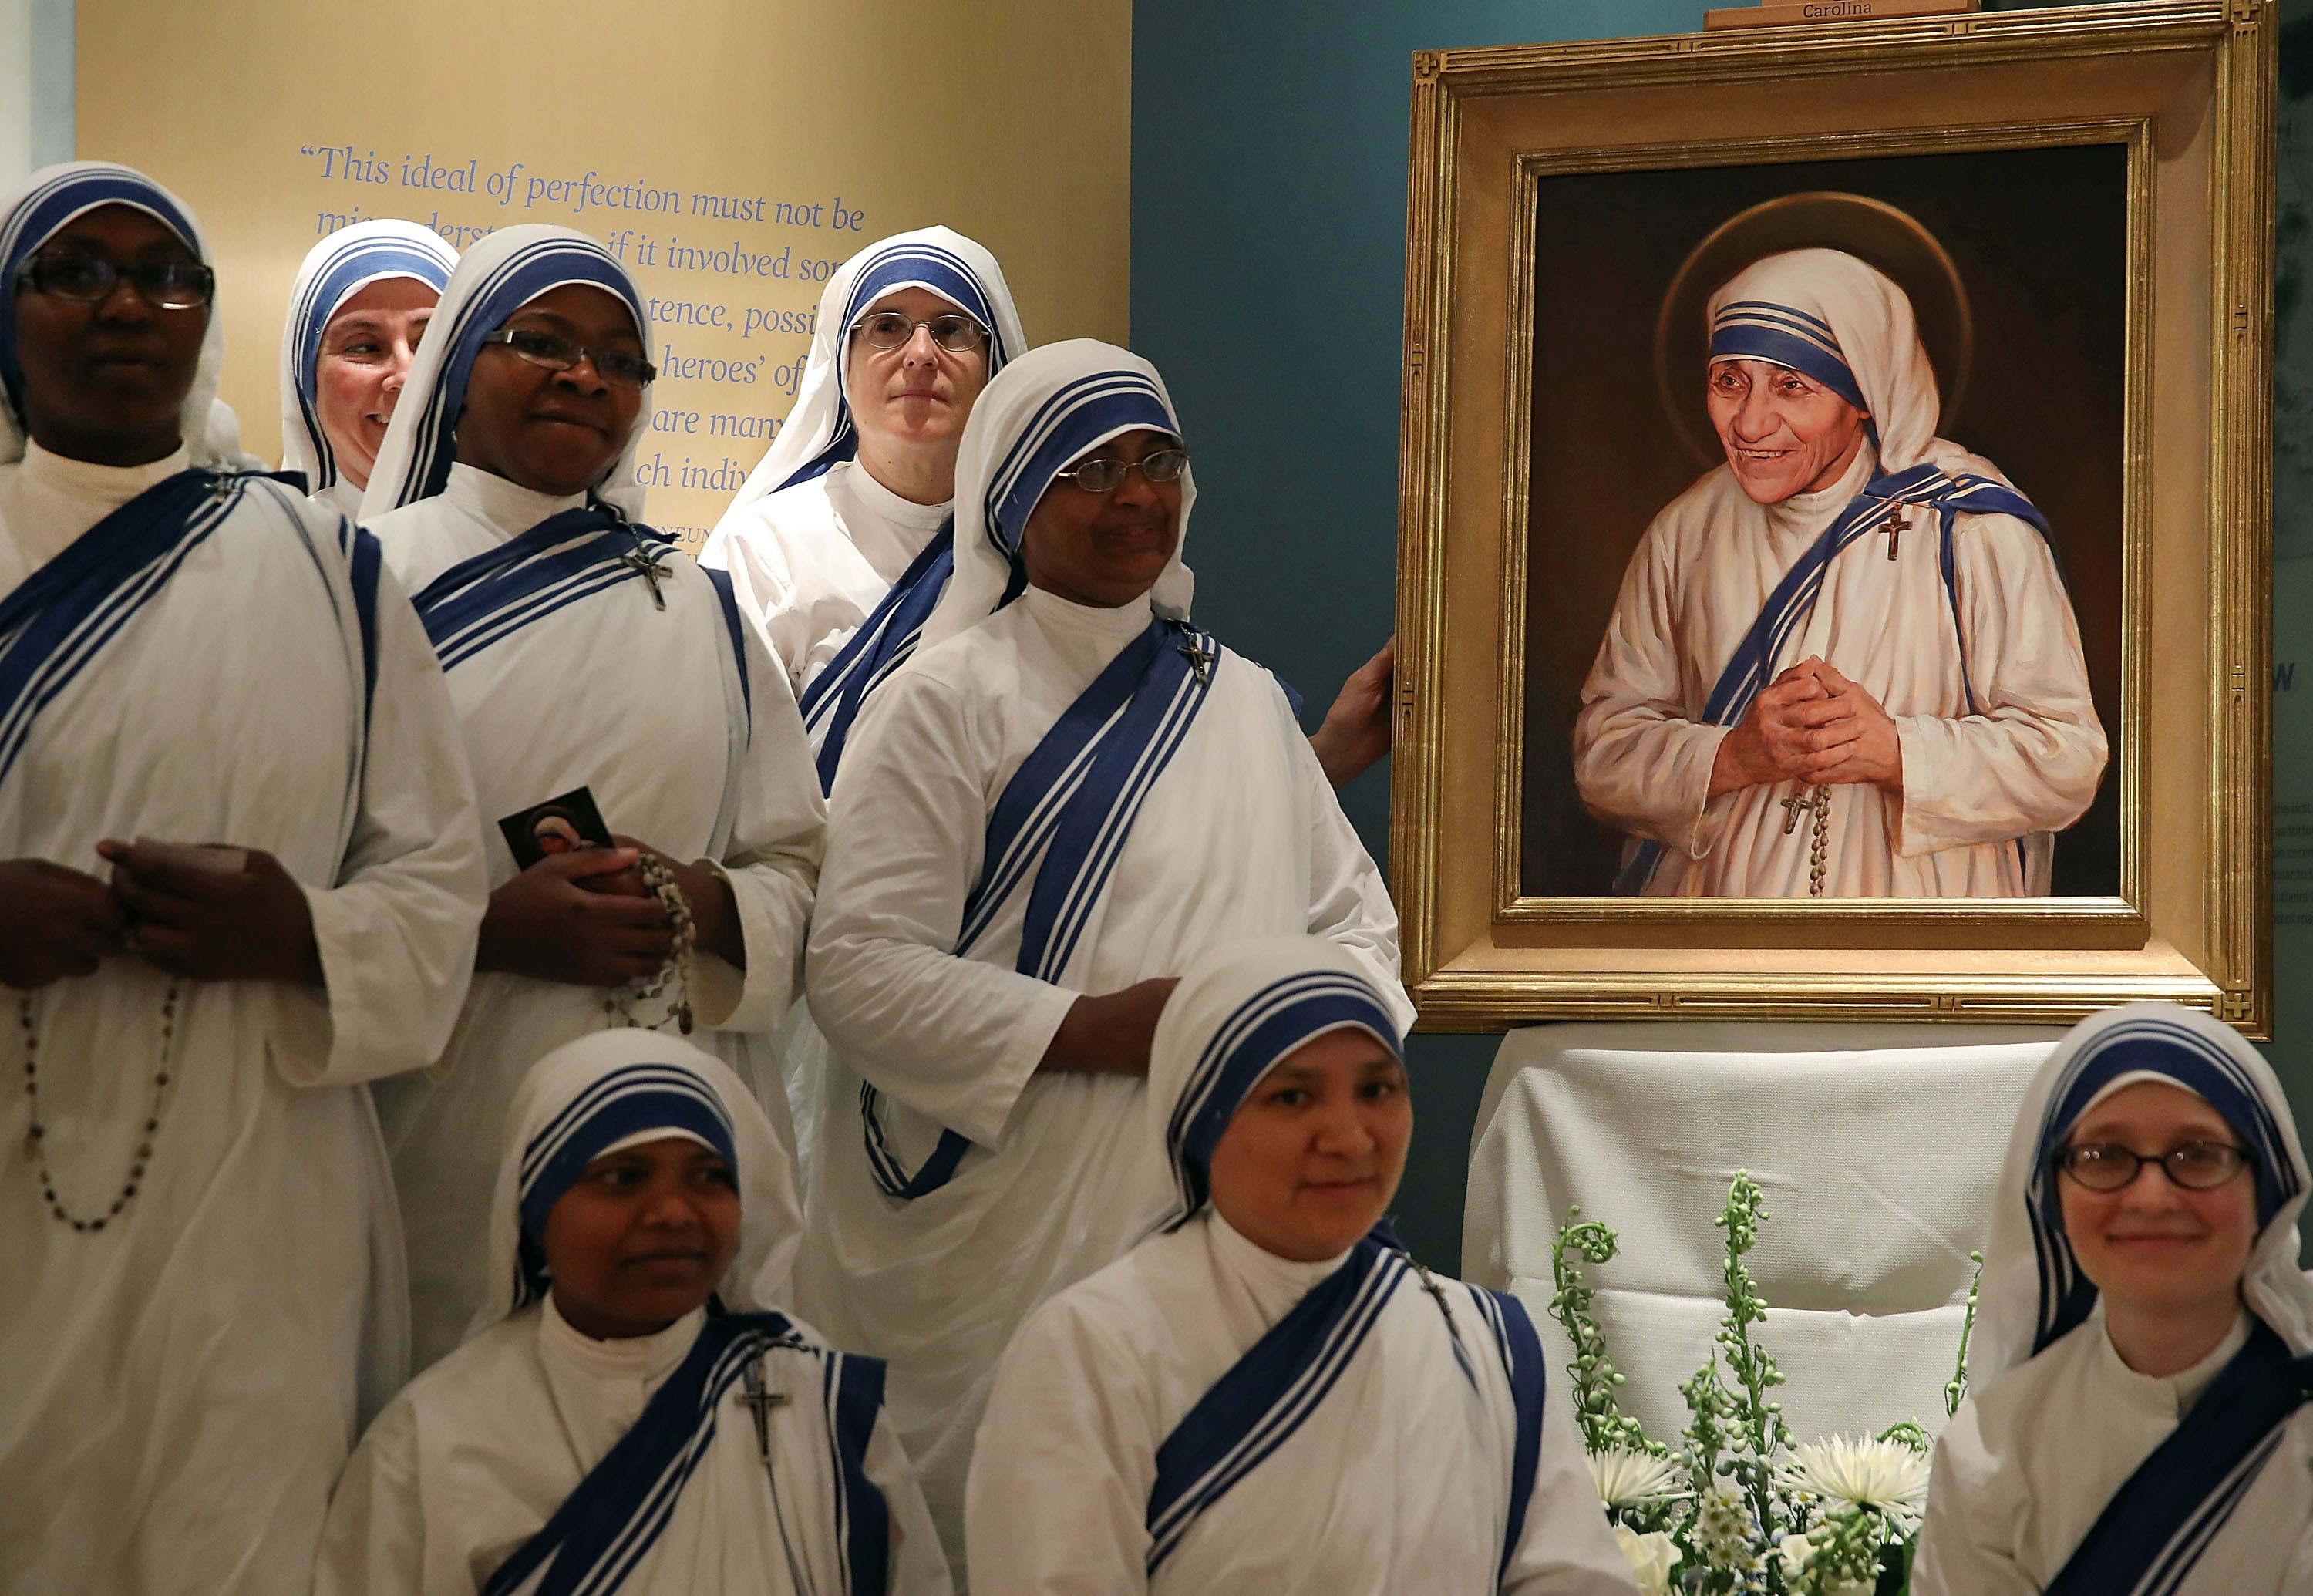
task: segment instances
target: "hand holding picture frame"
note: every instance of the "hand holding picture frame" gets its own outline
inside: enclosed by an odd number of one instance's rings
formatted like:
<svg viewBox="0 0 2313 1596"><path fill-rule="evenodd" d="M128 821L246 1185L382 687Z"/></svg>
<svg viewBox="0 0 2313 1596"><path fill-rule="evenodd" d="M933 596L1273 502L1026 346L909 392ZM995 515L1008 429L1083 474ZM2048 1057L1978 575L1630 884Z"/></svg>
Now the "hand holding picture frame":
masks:
<svg viewBox="0 0 2313 1596"><path fill-rule="evenodd" d="M1411 984L1429 1027L1483 1028L1533 1018L1623 1016L2066 1021L2106 1002L2156 996L2203 1006L2258 1035L2269 1011L2266 613L2269 572L2273 8L2203 3L2122 5L1416 56L1401 512L1399 714L1392 854Z"/></svg>

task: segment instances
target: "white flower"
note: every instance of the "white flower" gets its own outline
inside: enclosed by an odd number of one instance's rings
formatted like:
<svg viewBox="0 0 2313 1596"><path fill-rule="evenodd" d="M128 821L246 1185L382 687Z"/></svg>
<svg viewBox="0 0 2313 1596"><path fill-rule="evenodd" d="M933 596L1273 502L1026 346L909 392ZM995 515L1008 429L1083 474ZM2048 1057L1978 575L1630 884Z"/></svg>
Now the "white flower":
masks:
<svg viewBox="0 0 2313 1596"><path fill-rule="evenodd" d="M1700 1540L1715 1545L1731 1546L1746 1542L1752 1530L1749 1504L1739 1489L1724 1485L1709 1487L1702 1494L1697 1509L1695 1532Z"/></svg>
<svg viewBox="0 0 2313 1596"><path fill-rule="evenodd" d="M1621 1508L1646 1503L1667 1495L1678 1471L1672 1459L1618 1447L1610 1447L1587 1458L1590 1474L1602 1502L1610 1508Z"/></svg>
<svg viewBox="0 0 2313 1596"><path fill-rule="evenodd" d="M1667 1533L1658 1531L1641 1535L1623 1525L1612 1525L1616 1540L1637 1581L1641 1596L1669 1596L1671 1574L1680 1561L1680 1555Z"/></svg>
<svg viewBox="0 0 2313 1596"><path fill-rule="evenodd" d="M1802 1533L1783 1535L1779 1543L1779 1551L1786 1581L1795 1581L1803 1574L1807 1558L1813 1550L1813 1544L1807 1535Z"/></svg>
<svg viewBox="0 0 2313 1596"><path fill-rule="evenodd" d="M1834 1437L1826 1441L1799 1445L1778 1471L1786 1488L1836 1503L1878 1508L1907 1533L1917 1528L1929 1486L1931 1459L1896 1442L1865 1438Z"/></svg>

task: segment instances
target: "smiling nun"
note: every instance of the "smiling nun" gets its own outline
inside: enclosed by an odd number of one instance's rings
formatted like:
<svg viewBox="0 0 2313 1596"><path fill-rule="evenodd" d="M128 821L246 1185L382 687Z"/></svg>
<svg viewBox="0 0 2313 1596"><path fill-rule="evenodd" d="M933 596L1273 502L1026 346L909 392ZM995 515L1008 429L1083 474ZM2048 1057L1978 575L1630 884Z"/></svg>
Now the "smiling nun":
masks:
<svg viewBox="0 0 2313 1596"><path fill-rule="evenodd" d="M642 301L624 268L591 238L532 225L496 232L465 253L442 296L372 475L364 511L440 655L474 766L485 823L507 819L526 838L538 807L583 789L608 833L591 846L520 861L497 824L488 826L491 900L462 1025L437 1068L399 1083L379 1098L409 1241L415 1345L421 1367L454 1345L486 1295L483 1245L496 1155L492 1140L523 1064L585 1032L625 1023L697 1031L786 1124L785 1085L765 1034L791 1001L822 845L823 806L787 681L736 609L729 586L640 524L632 451L647 428L653 370Z"/></svg>

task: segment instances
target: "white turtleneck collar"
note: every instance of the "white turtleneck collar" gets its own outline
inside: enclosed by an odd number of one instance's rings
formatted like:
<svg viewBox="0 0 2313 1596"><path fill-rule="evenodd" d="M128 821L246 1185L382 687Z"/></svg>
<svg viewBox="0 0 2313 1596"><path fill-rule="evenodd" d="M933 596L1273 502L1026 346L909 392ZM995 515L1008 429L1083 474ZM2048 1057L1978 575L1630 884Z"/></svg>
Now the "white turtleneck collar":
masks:
<svg viewBox="0 0 2313 1596"><path fill-rule="evenodd" d="M565 1319L549 1292L540 1320L540 1343L549 1359L601 1380L639 1380L654 1386L680 1365L704 1323L706 1310L703 1305L651 1336L597 1341L575 1328Z"/></svg>
<svg viewBox="0 0 2313 1596"><path fill-rule="evenodd" d="M1354 1248L1314 1263L1286 1259L1263 1248L1237 1232L1209 1205L1192 1222L1205 1225L1209 1248L1218 1272L1227 1284L1238 1287L1259 1316L1264 1329L1274 1326L1313 1289L1345 1265Z"/></svg>
<svg viewBox="0 0 2313 1596"><path fill-rule="evenodd" d="M953 499L932 505L920 504L896 494L877 481L861 462L854 460L836 468L843 472L843 485L864 510L893 526L922 531L928 535L936 532L953 511Z"/></svg>
<svg viewBox="0 0 2313 1596"><path fill-rule="evenodd" d="M0 519L20 551L26 575L41 568L106 516L151 488L189 468L189 450L182 444L170 455L145 464L124 467L98 464L57 454L28 439L21 463L0 470Z"/></svg>
<svg viewBox="0 0 2313 1596"><path fill-rule="evenodd" d="M1798 494L1775 505L1761 507L1778 534L1801 533L1811 539L1822 532L1873 477L1878 468L1878 453L1867 437L1846 470L1834 484L1825 489Z"/></svg>
<svg viewBox="0 0 2313 1596"><path fill-rule="evenodd" d="M1029 613L1047 627L1061 634L1107 642L1120 648L1147 629L1152 612L1149 595L1146 593L1123 605L1113 607L1080 605L1049 591L1031 586L1023 591L1016 602L1026 606Z"/></svg>
<svg viewBox="0 0 2313 1596"><path fill-rule="evenodd" d="M503 477L462 463L453 463L442 498L485 522L505 540L519 536L551 516L585 505L586 495L558 496L530 490Z"/></svg>
<svg viewBox="0 0 2313 1596"><path fill-rule="evenodd" d="M2245 1308L2238 1313L2233 1327L2212 1351L2191 1367L2170 1376L2154 1377L2131 1370L2113 1345L2104 1316L2104 1304L2100 1299L2093 1311L2098 1361L2106 1374L2134 1399L2181 1422L2210 1384L2247 1342L2252 1327L2251 1316Z"/></svg>
<svg viewBox="0 0 2313 1596"><path fill-rule="evenodd" d="M561 1316L550 1292L539 1313L537 1344L542 1369L567 1441L582 1471L590 1470L627 1434L660 1387L687 1356L705 1322L703 1306L653 1335L599 1342L577 1331Z"/></svg>

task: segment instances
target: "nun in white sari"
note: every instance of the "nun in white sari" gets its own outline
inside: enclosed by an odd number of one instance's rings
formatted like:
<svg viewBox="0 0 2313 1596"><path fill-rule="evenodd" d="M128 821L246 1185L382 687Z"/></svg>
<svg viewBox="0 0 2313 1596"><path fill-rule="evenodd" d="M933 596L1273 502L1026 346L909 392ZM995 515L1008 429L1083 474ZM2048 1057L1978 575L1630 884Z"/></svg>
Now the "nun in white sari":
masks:
<svg viewBox="0 0 2313 1596"><path fill-rule="evenodd" d="M820 298L812 348L794 406L773 443L710 536L699 562L728 571L743 608L787 669L828 787L866 692L906 660L953 568L953 464L959 430L980 388L1027 345L998 262L975 242L937 226L895 235L866 247L838 269ZM873 313L916 296L928 322L941 311L967 317L981 334L975 345L951 351L918 326L896 349L866 348L861 325ZM875 446L863 451L863 419L852 402L854 384L925 389L921 438L899 431L880 413L866 419Z"/></svg>
<svg viewBox="0 0 2313 1596"><path fill-rule="evenodd" d="M2298 1223L2310 1178L2289 1107L2270 1065L2232 1029L2206 1015L2159 1003L2111 1009L2081 1023L2048 1059L2027 1095L2010 1145L1984 1265L1969 1371L1973 1390L1939 1441L1911 1590L1922 1596L2298 1596L2313 1583L2313 1283L2300 1268ZM2086 1156L2114 1168L2080 1180L2067 1165ZM2146 1126L2124 1142L2102 1139L2136 1120Z"/></svg>
<svg viewBox="0 0 2313 1596"><path fill-rule="evenodd" d="M1181 429L1154 368L1124 349L1078 340L1035 349L1010 364L981 396L966 433L958 474L957 569L911 663L868 701L839 776L807 968L811 1008L835 1052L817 1110L798 1305L836 1339L890 1361L896 1416L954 1564L962 1560L962 1486L992 1366L1012 1330L1039 1301L1120 1256L1164 1208L1165 1172L1140 1132L1148 1034L1171 978L1212 941L1262 932L1311 932L1347 948L1405 1024L1394 909L1272 675L1186 622L1192 578L1178 551L1195 490L1177 448ZM1031 578L1069 517L1089 516L1139 562L1120 589L1073 599ZM1104 493L1062 473L1115 468Z"/></svg>
<svg viewBox="0 0 2313 1596"><path fill-rule="evenodd" d="M281 353L283 470L302 472L314 498L356 518L382 436L374 410L391 411L408 375L409 350L392 335L421 322L409 305L435 301L456 264L456 253L432 230L397 219L374 219L346 227L316 243L301 266L287 308Z"/></svg>
<svg viewBox="0 0 2313 1596"><path fill-rule="evenodd" d="M673 1036L629 1029L586 1036L558 1048L528 1071L512 1106L489 1216L491 1296L468 1342L411 1383L373 1424L337 1486L320 1561L317 1596L945 1596L947 1571L901 1448L881 1408L882 1365L829 1348L776 1306L801 1225L781 1140L743 1085L717 1061ZM739 1197L737 1247L713 1295L650 1334L598 1340L573 1326L549 1257L548 1217L594 1162L671 1138L710 1151ZM651 1246L699 1247L682 1217L645 1189ZM638 1186L644 1176L620 1168L620 1187Z"/></svg>
<svg viewBox="0 0 2313 1596"><path fill-rule="evenodd" d="M1517 1299L1429 1274L1377 1221L1394 1194L1412 1127L1399 1045L1400 1020L1359 958L1317 938L1277 936L1214 946L1189 966L1157 1028L1140 1134L1171 1168L1175 1200L1161 1230L1032 1314L1003 1356L972 1468L967 1513L972 1578L982 1596L1260 1591L1272 1596L1352 1596L1490 1592L1602 1596L1637 1589L1601 1507L1568 1401L1549 1399L1543 1344ZM1216 1168L1223 1141L1242 1116L1257 1121L1227 1168Z"/></svg>
<svg viewBox="0 0 2313 1596"><path fill-rule="evenodd" d="M0 1592L303 1592L332 1480L365 1418L405 1378L407 1319L392 1199L366 1080L424 1065L446 1041L471 961L485 888L470 778L439 666L374 541L283 480L217 469L208 427L222 348L198 229L179 200L128 168L84 162L37 172L0 213L0 955L28 950L39 970L1 956L10 1092L0 1115ZM88 336L137 348L190 388L153 390L139 373L92 381L149 392L158 427L145 464L107 464L66 448L60 416L81 435L121 422L119 407L49 390L62 339ZM97 919L75 927L22 895L27 884L71 894ZM258 918L261 900L289 904L290 940L266 960Z"/></svg>
<svg viewBox="0 0 2313 1596"><path fill-rule="evenodd" d="M1616 892L1660 895L2018 896L2049 893L2054 833L2074 823L2093 801L2106 757L2071 607L2039 511L1989 463L1934 436L1941 404L1908 299L1895 284L1855 257L1820 248L1772 254L1738 273L1711 300L1712 412L1729 457L1661 511L1633 551L1572 732L1576 782L1592 816L1629 833Z"/></svg>
<svg viewBox="0 0 2313 1596"><path fill-rule="evenodd" d="M738 613L729 585L639 525L632 454L648 428L648 323L627 271L594 241L566 229L525 225L498 231L467 251L445 289L372 477L364 511L440 654L471 753L486 823L585 789L612 835L637 840L675 883L693 916L697 945L663 963L667 925L638 899L580 948L526 941L527 927L611 906L569 871L591 872L610 855L580 853L518 865L496 824L486 836L494 904L483 928L482 959L455 1036L434 1069L394 1084L379 1098L409 1239L415 1345L419 1367L450 1350L481 1302L495 1133L525 1063L588 1031L622 1023L695 1026L785 1127L787 1093L768 1034L791 1001L822 846L823 805L787 679ZM463 458L510 421L520 448L537 426L551 451L615 413L602 363L643 384L628 429L590 481L540 491ZM565 309L603 316L640 357L580 349L539 308L560 290ZM553 358L585 358L567 368L541 367L511 337ZM541 384L505 398L501 380Z"/></svg>

